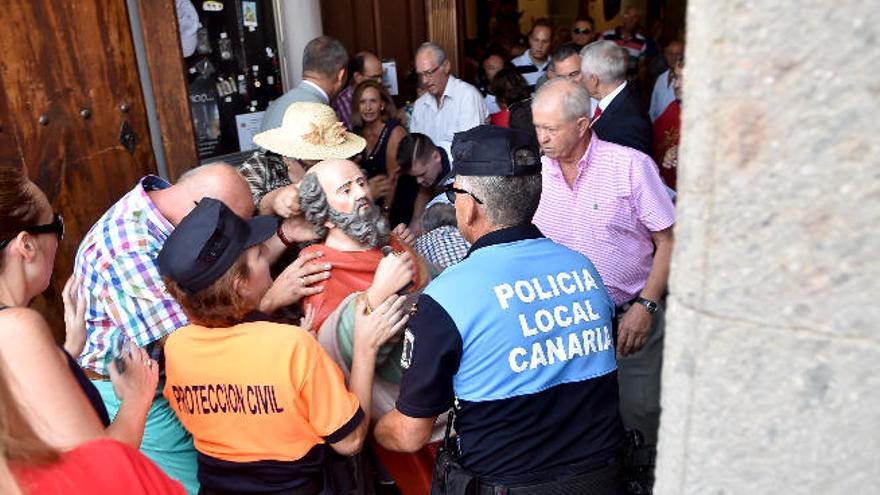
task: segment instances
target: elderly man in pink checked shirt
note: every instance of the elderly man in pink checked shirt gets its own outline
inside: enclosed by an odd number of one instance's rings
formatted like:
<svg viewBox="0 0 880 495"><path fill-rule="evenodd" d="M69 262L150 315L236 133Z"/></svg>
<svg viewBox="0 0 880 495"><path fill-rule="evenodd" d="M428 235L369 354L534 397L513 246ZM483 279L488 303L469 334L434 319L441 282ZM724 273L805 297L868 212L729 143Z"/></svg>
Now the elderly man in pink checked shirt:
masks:
<svg viewBox="0 0 880 495"><path fill-rule="evenodd" d="M659 303L665 294L673 240L674 206L651 158L636 150L601 140L590 132L590 97L582 86L564 79L555 79L542 86L532 105L534 125L543 154L542 197L533 221L547 237L587 256L595 265L618 308L617 350L620 370L621 414L626 428L641 430L648 445L655 445L659 416L659 386L663 336L663 312Z"/></svg>

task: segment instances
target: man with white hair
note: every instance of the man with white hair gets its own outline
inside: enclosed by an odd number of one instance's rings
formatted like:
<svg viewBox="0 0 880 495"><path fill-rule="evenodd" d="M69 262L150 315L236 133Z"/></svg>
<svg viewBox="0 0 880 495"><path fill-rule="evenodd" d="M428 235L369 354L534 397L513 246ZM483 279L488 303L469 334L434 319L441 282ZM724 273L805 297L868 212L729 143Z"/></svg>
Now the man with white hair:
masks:
<svg viewBox="0 0 880 495"><path fill-rule="evenodd" d="M628 84L626 77L626 64L627 56L624 50L611 41L597 41L586 46L581 52L581 70L584 86L592 97L600 101L593 114L591 128L601 139L636 149L646 154L651 155L651 124L638 96Z"/></svg>
<svg viewBox="0 0 880 495"><path fill-rule="evenodd" d="M437 145L449 150L455 133L467 130L487 122L488 114L485 102L479 91L473 86L451 75L451 65L444 50L434 43L426 42L421 45L416 52L415 61L415 69L426 92L416 100L409 129L411 133L421 133L427 135Z"/></svg>
<svg viewBox="0 0 880 495"><path fill-rule="evenodd" d="M547 237L585 255L594 263L616 306L615 340L619 367L621 417L627 428L640 430L646 438L647 466L652 465L651 448L656 442L660 411L659 394L663 336L663 303L673 242L674 207L654 163L648 156L633 149L607 142L592 133L589 124L589 97L581 85L559 78L547 82L536 95L533 104L533 119L542 152L542 196L533 221Z"/></svg>

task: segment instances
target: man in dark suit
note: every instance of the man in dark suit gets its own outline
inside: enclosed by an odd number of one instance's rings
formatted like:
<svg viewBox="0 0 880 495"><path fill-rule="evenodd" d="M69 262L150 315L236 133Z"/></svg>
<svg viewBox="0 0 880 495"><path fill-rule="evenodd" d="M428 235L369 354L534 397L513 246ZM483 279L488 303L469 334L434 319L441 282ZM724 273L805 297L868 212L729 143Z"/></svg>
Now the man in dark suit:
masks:
<svg viewBox="0 0 880 495"><path fill-rule="evenodd" d="M652 132L651 123L638 95L628 84L626 79L627 55L623 48L611 41L597 41L586 46L581 53L581 69L584 85L591 97L599 101L591 121L591 129L603 140L630 147L650 155L652 148Z"/></svg>
<svg viewBox="0 0 880 495"><path fill-rule="evenodd" d="M309 102L322 103L329 106L334 97L340 92L344 85L349 56L343 45L337 39L327 36L322 36L312 40L306 45L303 55L303 79L298 85L272 102L267 108L262 121L261 130L264 131L280 127L286 110L293 102Z"/></svg>

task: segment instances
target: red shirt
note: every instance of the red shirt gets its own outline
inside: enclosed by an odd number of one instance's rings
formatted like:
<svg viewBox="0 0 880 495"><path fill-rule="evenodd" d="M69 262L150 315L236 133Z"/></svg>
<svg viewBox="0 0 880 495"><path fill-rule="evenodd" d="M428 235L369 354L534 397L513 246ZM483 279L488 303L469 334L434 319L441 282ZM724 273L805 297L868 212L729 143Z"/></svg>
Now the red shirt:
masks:
<svg viewBox="0 0 880 495"><path fill-rule="evenodd" d="M94 493L123 493L127 495L139 495L186 494L181 484L171 479L146 457L132 447L111 439L100 439L89 442L61 455L59 461L49 466L27 467L13 467L12 470L21 489L25 494L56 495L64 495Z"/></svg>
<svg viewBox="0 0 880 495"><path fill-rule="evenodd" d="M510 127L509 124L510 113L508 108L505 108L498 112L490 115L490 124L493 125L508 128Z"/></svg>

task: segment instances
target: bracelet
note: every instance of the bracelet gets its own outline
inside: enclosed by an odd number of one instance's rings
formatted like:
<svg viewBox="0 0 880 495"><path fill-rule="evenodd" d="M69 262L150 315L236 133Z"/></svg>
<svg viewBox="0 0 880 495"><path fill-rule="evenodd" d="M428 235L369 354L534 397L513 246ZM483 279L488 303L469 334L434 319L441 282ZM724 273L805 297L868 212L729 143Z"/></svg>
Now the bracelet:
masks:
<svg viewBox="0 0 880 495"><path fill-rule="evenodd" d="M279 225L276 231L277 235L283 244L287 247L292 247L295 243L291 240L286 237L283 231L283 222L279 224Z"/></svg>
<svg viewBox="0 0 880 495"><path fill-rule="evenodd" d="M357 297L363 302L365 306L364 311L366 315L367 315L371 314L374 310L374 308L372 307L368 298L367 291L365 290Z"/></svg>

